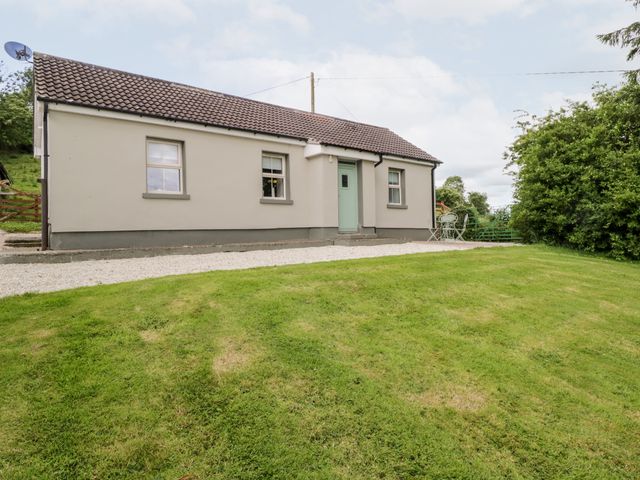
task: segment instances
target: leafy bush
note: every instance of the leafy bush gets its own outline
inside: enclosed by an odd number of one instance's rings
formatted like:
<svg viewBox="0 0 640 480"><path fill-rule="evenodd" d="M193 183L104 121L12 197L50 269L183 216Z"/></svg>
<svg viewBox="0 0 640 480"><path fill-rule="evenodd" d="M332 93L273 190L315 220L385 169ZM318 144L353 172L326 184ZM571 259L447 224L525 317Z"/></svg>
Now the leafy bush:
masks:
<svg viewBox="0 0 640 480"><path fill-rule="evenodd" d="M594 87L593 105L583 102L574 102L557 112L551 112L543 118L534 118L518 123L524 132L512 145L505 155L510 165L515 167L515 198L517 202L512 211L512 222L527 241L540 241L550 244L564 245L591 252L602 252L615 258L640 259L640 84L630 83L618 88Z"/></svg>
<svg viewBox="0 0 640 480"><path fill-rule="evenodd" d="M489 216L489 219L492 221L502 225L509 225L511 222L511 206L506 206L508 207L503 207L495 209Z"/></svg>

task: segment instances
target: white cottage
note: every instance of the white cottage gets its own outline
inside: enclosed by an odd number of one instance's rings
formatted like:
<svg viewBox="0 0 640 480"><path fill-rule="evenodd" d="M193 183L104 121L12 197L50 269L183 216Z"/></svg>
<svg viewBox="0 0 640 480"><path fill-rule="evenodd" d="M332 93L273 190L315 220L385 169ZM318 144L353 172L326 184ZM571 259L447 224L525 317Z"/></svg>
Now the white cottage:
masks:
<svg viewBox="0 0 640 480"><path fill-rule="evenodd" d="M35 102L35 154L43 157L44 203L47 209L43 241L53 249L83 249L221 244L306 239L330 239L353 234L426 240L434 224L434 171L440 161L385 128L274 105L43 54L34 54Z"/></svg>

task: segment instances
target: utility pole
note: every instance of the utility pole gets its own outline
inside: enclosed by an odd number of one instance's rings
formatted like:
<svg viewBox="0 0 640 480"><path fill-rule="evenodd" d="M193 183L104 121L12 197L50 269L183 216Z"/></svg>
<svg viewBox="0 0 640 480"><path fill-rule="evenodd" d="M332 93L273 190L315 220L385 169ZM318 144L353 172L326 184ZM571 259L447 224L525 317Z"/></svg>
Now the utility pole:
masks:
<svg viewBox="0 0 640 480"><path fill-rule="evenodd" d="M311 112L315 114L315 79L314 72L310 72L310 83L311 91L310 89L311 95Z"/></svg>

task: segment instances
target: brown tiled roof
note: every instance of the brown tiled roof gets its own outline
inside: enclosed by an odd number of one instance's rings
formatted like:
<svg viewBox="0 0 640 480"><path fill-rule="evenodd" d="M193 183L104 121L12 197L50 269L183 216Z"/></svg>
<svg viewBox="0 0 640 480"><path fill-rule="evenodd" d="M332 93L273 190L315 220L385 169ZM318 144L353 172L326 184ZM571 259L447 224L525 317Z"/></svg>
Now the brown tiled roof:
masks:
<svg viewBox="0 0 640 480"><path fill-rule="evenodd" d="M436 158L405 140L388 129L275 105L111 69L44 54L36 53L34 57L34 66L36 93L39 100L70 104L160 118L308 140L314 140L322 144L434 162L439 162Z"/></svg>

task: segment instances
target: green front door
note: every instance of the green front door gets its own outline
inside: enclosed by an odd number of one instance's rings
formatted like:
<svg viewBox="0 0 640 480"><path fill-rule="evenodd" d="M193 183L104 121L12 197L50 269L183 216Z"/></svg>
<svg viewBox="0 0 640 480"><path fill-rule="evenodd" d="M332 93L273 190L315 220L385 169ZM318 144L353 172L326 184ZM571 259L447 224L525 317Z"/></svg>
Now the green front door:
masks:
<svg viewBox="0 0 640 480"><path fill-rule="evenodd" d="M354 232L358 231L358 187L357 170L355 164L339 162L338 165L338 181L339 203L339 232Z"/></svg>

